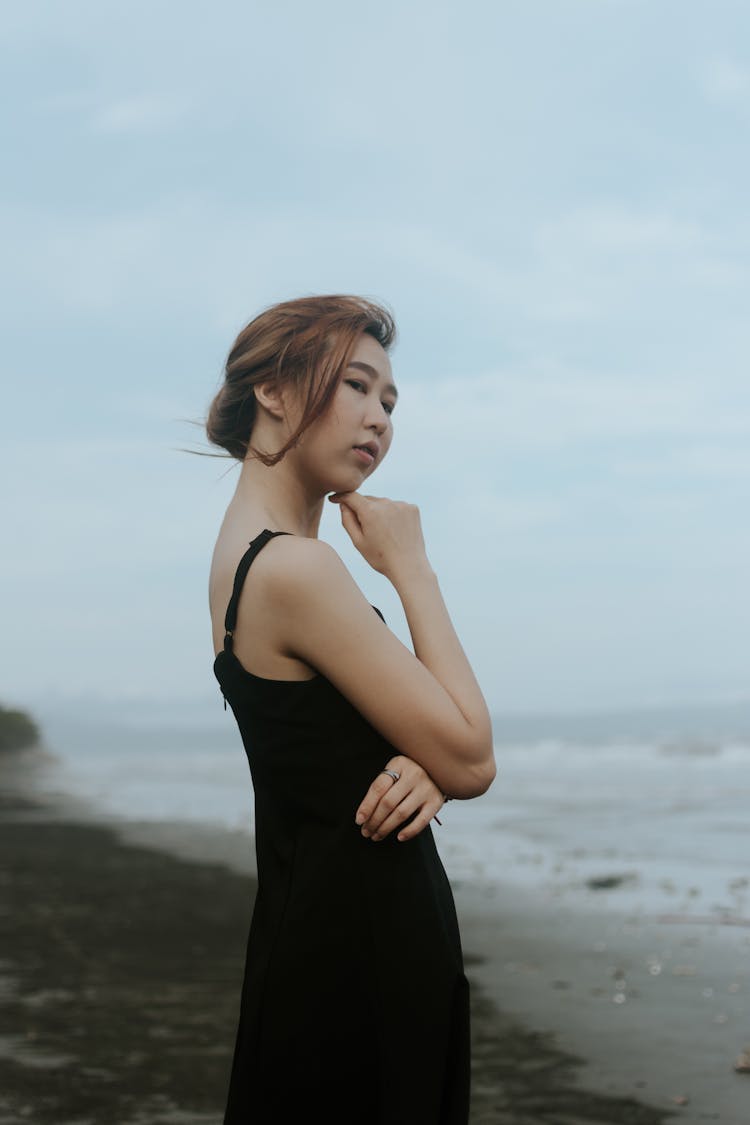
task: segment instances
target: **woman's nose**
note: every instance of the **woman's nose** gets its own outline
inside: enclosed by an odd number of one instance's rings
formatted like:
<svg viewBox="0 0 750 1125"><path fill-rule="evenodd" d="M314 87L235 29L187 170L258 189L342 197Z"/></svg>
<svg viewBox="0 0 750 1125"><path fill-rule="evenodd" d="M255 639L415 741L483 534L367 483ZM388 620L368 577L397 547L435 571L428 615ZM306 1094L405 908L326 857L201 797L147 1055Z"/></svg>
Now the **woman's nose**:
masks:
<svg viewBox="0 0 750 1125"><path fill-rule="evenodd" d="M374 429L378 434L382 434L388 427L388 416L381 403L377 407L371 408L367 423L369 427Z"/></svg>

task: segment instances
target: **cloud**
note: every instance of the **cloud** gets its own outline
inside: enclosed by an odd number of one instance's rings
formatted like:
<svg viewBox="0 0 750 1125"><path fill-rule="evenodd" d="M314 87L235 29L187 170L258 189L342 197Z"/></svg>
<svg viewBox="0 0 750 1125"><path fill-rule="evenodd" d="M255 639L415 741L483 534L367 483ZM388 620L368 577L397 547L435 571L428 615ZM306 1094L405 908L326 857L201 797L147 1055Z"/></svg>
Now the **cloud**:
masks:
<svg viewBox="0 0 750 1125"><path fill-rule="evenodd" d="M38 115L74 118L81 120L89 131L95 134L148 134L162 132L189 118L195 123L195 107L193 98L184 92L168 91L141 92L125 95L104 95L92 89L69 89L44 93L31 100L31 107Z"/></svg>
<svg viewBox="0 0 750 1125"><path fill-rule="evenodd" d="M675 685L696 654L673 655L669 621L682 619L690 606L706 602L706 635L713 639L736 609L727 602L711 611L704 573L732 591L742 539L735 522L725 523L717 499L729 507L730 472L743 469L750 419L740 408L740 384L716 394L671 372L658 379L558 368L509 369L402 383L393 450L367 490L419 503L429 548L457 624L495 702L590 700L593 690L617 700L655 689L642 656L644 637L658 634L650 665L662 661ZM208 635L205 601L209 551L238 474L224 463L171 452L180 443L169 420L180 413L178 400L137 389L131 402L120 386L116 392L127 430L131 416L154 417L162 432L154 438L100 435L83 440L60 437L45 444L44 458L22 438L2 445L3 472L23 481L23 491L6 498L3 520L9 536L2 564L6 588L18 591L7 621L12 652L23 653L28 632L27 603L33 595L36 616L45 622L45 650L35 665L41 681L65 691L168 691L200 694L206 687ZM363 564L336 523L338 514L328 505L322 527L370 598L408 644L408 635L396 594ZM736 656L730 631L726 652L706 683L713 690ZM5 675L13 690L23 688L23 661ZM167 643L171 654L168 669L159 658ZM592 667L592 651L608 655ZM637 603L639 628L629 623ZM107 661L98 658L105 637Z"/></svg>
<svg viewBox="0 0 750 1125"><path fill-rule="evenodd" d="M658 307L668 308L663 289L668 284L683 302L746 285L749 230L738 222L728 231L647 209L607 201L535 219L512 254L498 252L497 247L442 227L386 216L378 220L327 214L287 202L260 208L220 202L197 191L166 192L147 206L106 214L55 214L20 203L8 205L3 216L4 242L17 261L14 285L26 278L36 294L46 292L66 308L99 313L128 306L194 312L224 332L236 331L255 308L295 292L347 290L399 295L398 308L414 304L413 289L456 307L467 306L502 338L529 340L533 325L597 325L602 329L636 309L644 320Z"/></svg>
<svg viewBox="0 0 750 1125"><path fill-rule="evenodd" d="M393 452L373 481L373 491L419 502L457 620L498 693L586 699L605 675L614 693L683 682L692 662L698 688L746 666L745 532L740 529L748 469L747 305L750 235L743 189L748 155L733 127L750 94L750 73L725 5L688 20L673 0L657 15L645 2L450 6L387 4L367 31L341 0L317 6L224 4L210 18L191 0L176 24L170 7L138 0L120 14L86 0L56 8L33 0L0 27L10 100L18 105L0 231L8 265L3 292L8 419L25 428L0 450L4 476L19 482L6 501L9 664L7 681L22 685L32 665L47 680L117 691L129 682L162 686L168 649L175 690L190 695L206 671L205 579L210 546L237 476L225 463L172 452L172 447L202 445L202 436L179 419L198 417L207 404L232 337L261 306L302 292L351 291L384 298L395 310L401 336L392 360L401 392ZM696 27L710 46L703 69L695 60ZM380 602L377 577L360 570L363 585ZM663 640L645 639L650 619L658 622ZM383 609L397 621L393 595L384 590Z"/></svg>
<svg viewBox="0 0 750 1125"><path fill-rule="evenodd" d="M667 249L681 251L701 250L705 244L708 233L695 221L681 219L668 213L630 207L616 200L591 203L584 207L573 208L560 218L540 226L536 236L538 246L542 248L552 246L568 248L575 245L582 251L597 253L623 252L630 253Z"/></svg>
<svg viewBox="0 0 750 1125"><path fill-rule="evenodd" d="M685 485L694 485L699 482L714 488L723 487L723 498L727 498L729 489L737 488L745 492L750 478L750 448L747 441L748 433L742 439L742 430L750 431L750 426L746 421L737 427L737 432L720 441L718 436L710 441L698 434L692 442L664 447L656 456L653 452L643 454L618 457L615 463L616 474L644 479L667 471L673 479L678 479Z"/></svg>
<svg viewBox="0 0 750 1125"><path fill-rule="evenodd" d="M403 423L412 436L429 441L432 433L442 449L448 441L461 443L480 457L487 448L494 454L499 447L536 449L543 447L562 448L589 440L604 443L619 440L685 438L713 433L726 439L750 437L750 414L735 407L747 397L743 376L725 376L721 386L695 378L687 378L679 371L616 373L563 366L559 361L545 367L499 370L470 376L459 374L431 382L421 381L405 389L395 415L397 431Z"/></svg>
<svg viewBox="0 0 750 1125"><path fill-rule="evenodd" d="M731 105L750 105L750 67L739 63L727 56L715 56L704 63L700 71L699 81L708 99L716 103Z"/></svg>
<svg viewBox="0 0 750 1125"><path fill-rule="evenodd" d="M98 107L93 114L91 120L91 127L94 132L107 134L124 133L147 133L160 132L172 127L177 122L188 117L191 107L189 100L183 96L171 93L142 94L116 99Z"/></svg>

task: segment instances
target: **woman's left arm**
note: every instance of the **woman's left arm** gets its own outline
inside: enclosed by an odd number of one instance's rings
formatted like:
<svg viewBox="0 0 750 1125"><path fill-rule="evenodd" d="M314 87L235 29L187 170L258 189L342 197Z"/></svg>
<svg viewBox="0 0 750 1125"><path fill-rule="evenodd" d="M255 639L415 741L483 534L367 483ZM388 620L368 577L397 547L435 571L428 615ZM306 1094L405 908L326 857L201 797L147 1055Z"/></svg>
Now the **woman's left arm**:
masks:
<svg viewBox="0 0 750 1125"><path fill-rule="evenodd" d="M414 837L424 830L447 799L435 784L430 776L417 762L403 755L397 755L389 760L383 768L399 773L398 781L385 772L379 773L373 781L355 814L355 823L360 826L362 835L374 841L379 841L403 824L396 839L405 841ZM403 823L413 817L408 824Z"/></svg>

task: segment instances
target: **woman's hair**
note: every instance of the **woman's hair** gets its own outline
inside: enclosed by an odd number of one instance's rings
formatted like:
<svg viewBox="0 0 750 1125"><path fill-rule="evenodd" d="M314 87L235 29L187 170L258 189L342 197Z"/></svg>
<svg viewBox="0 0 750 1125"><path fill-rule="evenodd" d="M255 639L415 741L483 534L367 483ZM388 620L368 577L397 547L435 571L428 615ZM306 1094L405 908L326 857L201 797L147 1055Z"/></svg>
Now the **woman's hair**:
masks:
<svg viewBox="0 0 750 1125"><path fill-rule="evenodd" d="M256 414L255 386L272 381L276 386L291 385L302 394L303 409L299 425L280 450L272 455L253 448L253 455L267 465L274 465L296 444L306 429L325 412L332 399L341 373L348 363L359 336L363 333L371 335L387 350L397 337L394 319L388 308L365 298L346 295L323 295L303 297L275 304L265 309L243 328L232 345L226 361L222 385L210 405L206 422L206 433L210 442L225 449L230 456L241 461L245 459Z"/></svg>

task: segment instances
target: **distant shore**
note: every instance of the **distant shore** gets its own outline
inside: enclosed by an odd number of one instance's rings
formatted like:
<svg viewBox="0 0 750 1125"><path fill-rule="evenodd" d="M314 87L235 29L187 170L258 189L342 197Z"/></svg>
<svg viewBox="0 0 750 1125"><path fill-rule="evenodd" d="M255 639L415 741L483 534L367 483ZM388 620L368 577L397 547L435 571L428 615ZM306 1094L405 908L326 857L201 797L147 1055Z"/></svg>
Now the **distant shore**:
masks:
<svg viewBox="0 0 750 1125"><path fill-rule="evenodd" d="M35 720L25 710L6 708L0 704L0 753L7 752L14 752L38 745L40 737L40 730Z"/></svg>
<svg viewBox="0 0 750 1125"><path fill-rule="evenodd" d="M3 950L0 1011L0 1119L54 1125L83 1120L122 1125L135 1120L161 1125L176 1119L196 1125L219 1125L229 1073L246 939L255 885L251 874L232 867L231 854L237 840L214 847L211 861L190 858L202 837L183 825L185 852L180 858L176 825L165 826L160 847L160 825L151 825L149 845L138 844L139 825L122 822L110 829L10 785L0 805L0 851L5 909L0 916L0 944ZM624 1088L615 1092L587 1089L580 1082L581 1059L560 1047L552 1030L538 1031L498 1009L480 980L488 959L478 953L470 917L463 926L467 969L472 985L474 1053L472 1125L663 1125L679 1109L650 1105Z"/></svg>

